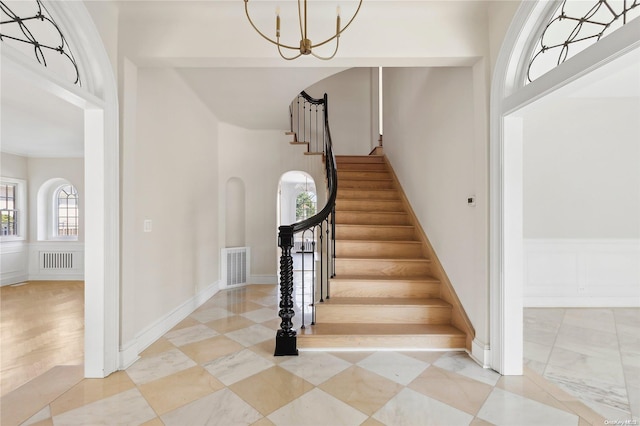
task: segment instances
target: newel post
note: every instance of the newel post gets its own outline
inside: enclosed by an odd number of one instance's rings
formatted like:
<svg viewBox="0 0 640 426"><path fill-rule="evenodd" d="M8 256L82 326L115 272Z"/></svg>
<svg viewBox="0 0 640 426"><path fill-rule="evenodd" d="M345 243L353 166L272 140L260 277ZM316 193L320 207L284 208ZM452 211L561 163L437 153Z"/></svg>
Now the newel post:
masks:
<svg viewBox="0 0 640 426"><path fill-rule="evenodd" d="M296 339L296 330L293 328L292 319L295 314L293 308L293 259L291 255L291 251L293 247L293 226L289 225L279 226L278 246L281 248L280 269L280 287L281 297L279 315L281 319L280 330L277 331L276 337L275 356L285 356L298 355Z"/></svg>

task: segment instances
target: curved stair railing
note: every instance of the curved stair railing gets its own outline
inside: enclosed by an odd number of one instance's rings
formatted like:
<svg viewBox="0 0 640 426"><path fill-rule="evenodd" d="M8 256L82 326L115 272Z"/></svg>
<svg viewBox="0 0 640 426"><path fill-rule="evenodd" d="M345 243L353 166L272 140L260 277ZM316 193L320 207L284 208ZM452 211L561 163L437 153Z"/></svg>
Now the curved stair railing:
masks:
<svg viewBox="0 0 640 426"><path fill-rule="evenodd" d="M309 218L291 225L279 226L278 245L281 249L280 266L280 293L279 316L282 322L276 336L275 356L297 355L297 331L293 328L294 306L294 278L292 250L294 246L294 236L299 233L302 237L303 264L301 300L302 308L302 323L301 328L305 328L305 285L304 252L309 249L303 243L308 238L311 242L311 253L318 251L320 256L319 269L319 302L323 302L325 297L329 299L329 279L335 272L335 208L338 183L335 157L333 151L328 119L327 94L321 99L313 98L303 91L293 102L290 107L291 132L294 136L294 143L307 144L309 153L322 153L324 162L328 192L327 203L320 212ZM311 276L311 324L315 324L316 282L315 261L312 261Z"/></svg>

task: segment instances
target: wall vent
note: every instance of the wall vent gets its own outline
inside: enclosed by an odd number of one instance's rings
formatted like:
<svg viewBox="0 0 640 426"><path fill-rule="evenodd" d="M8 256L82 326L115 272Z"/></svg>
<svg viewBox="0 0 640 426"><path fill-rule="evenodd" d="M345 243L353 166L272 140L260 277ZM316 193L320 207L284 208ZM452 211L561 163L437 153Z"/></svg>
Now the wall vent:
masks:
<svg viewBox="0 0 640 426"><path fill-rule="evenodd" d="M250 247L236 247L234 248L226 248L222 249L221 263L222 269L222 282L224 287L235 287L247 284L249 278L250 256Z"/></svg>
<svg viewBox="0 0 640 426"><path fill-rule="evenodd" d="M50 270L53 269L57 270L66 269L74 269L74 259L73 252L40 252L40 269Z"/></svg>

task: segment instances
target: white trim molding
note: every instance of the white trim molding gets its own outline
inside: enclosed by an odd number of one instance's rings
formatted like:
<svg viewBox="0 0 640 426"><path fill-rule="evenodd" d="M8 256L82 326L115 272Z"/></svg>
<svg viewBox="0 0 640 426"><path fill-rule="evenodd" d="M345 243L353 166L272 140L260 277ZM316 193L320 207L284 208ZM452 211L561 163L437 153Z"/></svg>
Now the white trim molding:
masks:
<svg viewBox="0 0 640 426"><path fill-rule="evenodd" d="M208 286L149 326L136 335L134 339L122 345L119 354L119 369L124 370L137 361L140 357L140 353L178 324L186 318L198 308L217 293L220 289L221 282L219 281Z"/></svg>
<svg viewBox="0 0 640 426"><path fill-rule="evenodd" d="M524 244L524 270L525 274L524 297L524 306L529 307L640 307L640 239L525 239Z"/></svg>
<svg viewBox="0 0 640 426"><path fill-rule="evenodd" d="M249 284L271 285L276 284L278 283L276 275L266 275L268 274L260 275L252 275L254 274L250 275Z"/></svg>
<svg viewBox="0 0 640 426"><path fill-rule="evenodd" d="M472 349L469 354L471 358L477 362L480 366L486 369L491 368L491 351L489 345L482 342L475 338L472 342Z"/></svg>

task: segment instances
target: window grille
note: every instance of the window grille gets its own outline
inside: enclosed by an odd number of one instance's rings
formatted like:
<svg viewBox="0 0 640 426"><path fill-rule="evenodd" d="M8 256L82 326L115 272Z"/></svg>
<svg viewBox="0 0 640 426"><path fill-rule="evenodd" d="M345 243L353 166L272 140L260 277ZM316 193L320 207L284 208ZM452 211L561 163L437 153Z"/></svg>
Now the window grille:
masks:
<svg viewBox="0 0 640 426"><path fill-rule="evenodd" d="M60 237L78 237L79 221L78 194L76 188L72 185L62 185L56 192L55 198L57 217L57 222L56 235Z"/></svg>
<svg viewBox="0 0 640 426"><path fill-rule="evenodd" d="M592 1L564 0L554 13L546 26L534 51L528 66L525 84L533 81L565 61L640 15L640 0L600 0Z"/></svg>
<svg viewBox="0 0 640 426"><path fill-rule="evenodd" d="M8 184L2 183L0 186L0 203L1 225L1 236L19 236L18 225L19 213L16 202L17 186L16 184Z"/></svg>
<svg viewBox="0 0 640 426"><path fill-rule="evenodd" d="M44 5L40 0L11 2L11 9L8 2L0 1L0 41L9 43L26 54L34 55L36 60L45 67L53 68L70 77L74 84L82 86L78 66L70 47L60 28Z"/></svg>

